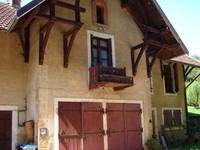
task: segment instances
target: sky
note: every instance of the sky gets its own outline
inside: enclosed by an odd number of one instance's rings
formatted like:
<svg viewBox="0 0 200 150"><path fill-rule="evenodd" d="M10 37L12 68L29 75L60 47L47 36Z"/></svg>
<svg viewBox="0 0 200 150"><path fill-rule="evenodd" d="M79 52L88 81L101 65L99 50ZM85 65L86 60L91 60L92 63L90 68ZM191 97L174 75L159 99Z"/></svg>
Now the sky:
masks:
<svg viewBox="0 0 200 150"><path fill-rule="evenodd" d="M168 18L175 29L186 46L188 48L190 55L195 55L195 54L200 56L200 0L157 0L162 9L165 13ZM20 0L22 1L22 5L24 5L30 1L31 0ZM12 0L0 0L6 2Z"/></svg>

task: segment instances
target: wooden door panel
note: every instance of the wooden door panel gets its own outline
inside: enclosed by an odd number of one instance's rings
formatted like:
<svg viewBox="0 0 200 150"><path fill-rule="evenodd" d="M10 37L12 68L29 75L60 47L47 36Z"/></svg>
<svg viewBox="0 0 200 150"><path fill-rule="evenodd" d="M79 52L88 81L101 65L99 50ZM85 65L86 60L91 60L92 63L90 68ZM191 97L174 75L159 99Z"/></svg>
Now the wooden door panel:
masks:
<svg viewBox="0 0 200 150"><path fill-rule="evenodd" d="M124 138L125 140L124 132L120 132L116 133L109 133L108 136L108 149L111 150L125 150L125 143Z"/></svg>
<svg viewBox="0 0 200 150"><path fill-rule="evenodd" d="M0 149L5 150L11 150L12 144L12 112L10 111L0 111Z"/></svg>
<svg viewBox="0 0 200 150"><path fill-rule="evenodd" d="M84 103L83 106L84 110L83 119L83 131L85 134L90 133L102 133L103 129L103 116L101 110L102 112L102 104L100 103Z"/></svg>
<svg viewBox="0 0 200 150"><path fill-rule="evenodd" d="M126 121L126 126L127 130L136 130L141 129L141 113L139 112L126 112L126 119L125 117Z"/></svg>
<svg viewBox="0 0 200 150"><path fill-rule="evenodd" d="M84 150L103 150L104 148L103 131L103 121L102 104L100 103L83 103L84 112L83 117L83 125L84 143Z"/></svg>
<svg viewBox="0 0 200 150"><path fill-rule="evenodd" d="M127 139L128 137L127 144L127 150L142 150L142 133L139 131L135 131L137 132L128 132L128 134Z"/></svg>
<svg viewBox="0 0 200 150"><path fill-rule="evenodd" d="M109 150L141 150L142 148L142 136L141 117L141 109L139 104L113 104L111 103L107 105L107 115L108 135L108 146Z"/></svg>
<svg viewBox="0 0 200 150"><path fill-rule="evenodd" d="M93 134L89 135L90 134L86 135L85 134L84 143L84 150L104 150L104 146L103 135L101 134Z"/></svg>
<svg viewBox="0 0 200 150"><path fill-rule="evenodd" d="M81 150L81 138L80 134L81 130L81 104L79 103L65 103L61 102L60 104L59 102L59 150Z"/></svg>
<svg viewBox="0 0 200 150"><path fill-rule="evenodd" d="M59 103L59 141L60 145L59 149L62 150L80 150L81 148L81 139L83 139L83 144L84 150L103 150L104 146L103 133L103 121L102 104L100 103Z"/></svg>
<svg viewBox="0 0 200 150"><path fill-rule="evenodd" d="M107 114L107 118L108 122L107 124L109 132L110 131L124 131L124 122L123 113L121 112L108 112Z"/></svg>
<svg viewBox="0 0 200 150"><path fill-rule="evenodd" d="M60 142L59 150L81 150L81 140L78 138L64 138L59 140Z"/></svg>

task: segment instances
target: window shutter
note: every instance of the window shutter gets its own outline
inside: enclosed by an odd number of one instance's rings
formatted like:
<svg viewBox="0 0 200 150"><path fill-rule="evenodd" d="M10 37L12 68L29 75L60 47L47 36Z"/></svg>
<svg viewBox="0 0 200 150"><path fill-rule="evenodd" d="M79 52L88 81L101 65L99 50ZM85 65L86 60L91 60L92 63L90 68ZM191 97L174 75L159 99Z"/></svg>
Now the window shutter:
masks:
<svg viewBox="0 0 200 150"><path fill-rule="evenodd" d="M171 67L170 65L164 65L163 68L164 68L164 72L165 86L165 91L168 93L174 93L173 81Z"/></svg>
<svg viewBox="0 0 200 150"><path fill-rule="evenodd" d="M179 91L179 87L178 76L178 69L177 64L175 64L173 65L174 73L175 87L175 91L178 92Z"/></svg>
<svg viewBox="0 0 200 150"><path fill-rule="evenodd" d="M181 110L174 110L173 114L174 116L173 115L174 119L174 126L178 127L181 126Z"/></svg>
<svg viewBox="0 0 200 150"><path fill-rule="evenodd" d="M173 121L172 110L165 110L163 111L164 119L164 127L172 127L173 123L171 122Z"/></svg>
<svg viewBox="0 0 200 150"><path fill-rule="evenodd" d="M109 62L109 66L113 66L112 53L112 43L111 39L108 39L108 48Z"/></svg>

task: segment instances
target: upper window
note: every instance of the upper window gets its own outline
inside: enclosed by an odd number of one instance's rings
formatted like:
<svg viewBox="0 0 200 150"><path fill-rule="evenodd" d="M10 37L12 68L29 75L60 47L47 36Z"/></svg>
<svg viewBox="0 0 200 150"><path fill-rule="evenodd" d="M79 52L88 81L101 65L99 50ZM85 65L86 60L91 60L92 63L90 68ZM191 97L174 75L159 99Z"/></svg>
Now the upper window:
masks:
<svg viewBox="0 0 200 150"><path fill-rule="evenodd" d="M104 0L93 0L92 3L92 10L93 22L97 23L98 24L106 25L108 24L107 15L107 8L106 4Z"/></svg>
<svg viewBox="0 0 200 150"><path fill-rule="evenodd" d="M104 38L95 37L91 35L91 65L94 66L98 64L105 67L110 66L112 66L112 56L111 43L111 39L102 39Z"/></svg>
<svg viewBox="0 0 200 150"><path fill-rule="evenodd" d="M168 64L164 64L162 65L164 81L165 88L165 92L168 93L177 93L178 91L178 75L177 68L177 64L173 63L175 64L171 63L171 65L169 62Z"/></svg>

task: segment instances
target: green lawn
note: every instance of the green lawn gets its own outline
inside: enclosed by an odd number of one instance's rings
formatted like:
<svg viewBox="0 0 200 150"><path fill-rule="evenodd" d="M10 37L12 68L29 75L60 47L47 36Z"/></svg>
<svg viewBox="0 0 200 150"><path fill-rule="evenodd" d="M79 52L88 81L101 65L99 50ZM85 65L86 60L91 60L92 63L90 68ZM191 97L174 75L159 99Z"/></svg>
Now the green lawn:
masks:
<svg viewBox="0 0 200 150"><path fill-rule="evenodd" d="M184 146L184 148L182 149L187 150L200 150L200 144L195 144L197 145L188 145Z"/></svg>
<svg viewBox="0 0 200 150"><path fill-rule="evenodd" d="M196 109L196 108L192 106L188 106L188 112L190 116L193 116L200 115L200 109Z"/></svg>

